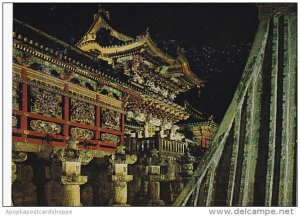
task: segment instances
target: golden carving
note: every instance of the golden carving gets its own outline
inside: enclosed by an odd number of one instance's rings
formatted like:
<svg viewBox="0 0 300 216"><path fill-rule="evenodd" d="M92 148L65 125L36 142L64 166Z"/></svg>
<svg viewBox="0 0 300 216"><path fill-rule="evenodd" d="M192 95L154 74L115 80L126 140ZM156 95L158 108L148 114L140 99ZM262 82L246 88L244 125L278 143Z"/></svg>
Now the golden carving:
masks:
<svg viewBox="0 0 300 216"><path fill-rule="evenodd" d="M87 139L89 140L93 138L94 136L94 132L90 130L86 129L79 128L75 127L77 128L73 128L72 127L71 132L72 137L77 138Z"/></svg>
<svg viewBox="0 0 300 216"><path fill-rule="evenodd" d="M101 140L107 142L116 143L117 145L120 141L120 137L116 135L107 133L102 133L101 136Z"/></svg>
<svg viewBox="0 0 300 216"><path fill-rule="evenodd" d="M32 104L31 108L32 112L42 113L44 114L53 116L61 118L62 116L62 96L56 94L51 92L43 91L40 89L35 87L31 87L31 94L32 98L31 100Z"/></svg>
<svg viewBox="0 0 300 216"><path fill-rule="evenodd" d="M116 130L120 130L121 122L121 113L108 109L103 108L101 109L102 123L102 127L109 128Z"/></svg>
<svg viewBox="0 0 300 216"><path fill-rule="evenodd" d="M20 92L19 83L14 81L12 87L12 104L13 108L18 109L20 108Z"/></svg>
<svg viewBox="0 0 300 216"><path fill-rule="evenodd" d="M95 115L95 108L93 105L89 104L76 100L72 99L71 102L71 120L83 123L90 125L94 125Z"/></svg>
<svg viewBox="0 0 300 216"><path fill-rule="evenodd" d="M61 126L52 122L50 122L39 120L32 120L30 123L31 128L36 131L46 133L55 134L59 134L61 131Z"/></svg>

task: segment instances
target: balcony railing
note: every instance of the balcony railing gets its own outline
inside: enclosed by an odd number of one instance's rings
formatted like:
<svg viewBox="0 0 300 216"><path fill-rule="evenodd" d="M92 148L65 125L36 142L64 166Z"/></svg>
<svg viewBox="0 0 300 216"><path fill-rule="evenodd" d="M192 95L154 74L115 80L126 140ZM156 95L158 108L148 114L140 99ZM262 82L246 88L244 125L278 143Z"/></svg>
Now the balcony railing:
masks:
<svg viewBox="0 0 300 216"><path fill-rule="evenodd" d="M126 143L127 149L127 151L135 153L138 155L146 154L150 152L151 150L155 148L159 151L161 155L171 155L178 156L183 155L188 144L186 142L171 140L166 139L155 136L156 137L144 138L129 138Z"/></svg>

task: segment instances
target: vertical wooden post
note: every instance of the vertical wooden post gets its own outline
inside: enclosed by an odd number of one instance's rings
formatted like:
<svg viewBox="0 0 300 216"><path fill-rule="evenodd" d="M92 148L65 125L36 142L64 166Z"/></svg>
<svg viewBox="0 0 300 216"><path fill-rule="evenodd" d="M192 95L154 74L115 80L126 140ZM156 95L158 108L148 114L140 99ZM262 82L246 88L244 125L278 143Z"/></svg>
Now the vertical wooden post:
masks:
<svg viewBox="0 0 300 216"><path fill-rule="evenodd" d="M69 117L69 97L67 96L68 90L68 84L65 84L64 89L64 90L66 94L64 97L64 120L66 121L64 125L64 129L63 133L65 137L65 140L69 135L69 123L68 125Z"/></svg>
<svg viewBox="0 0 300 216"><path fill-rule="evenodd" d="M22 110L24 113L25 114L21 116L21 119L20 128L24 130L24 131L27 130L27 124L28 116L27 118L28 100L28 86L27 71L23 68L21 71L21 76L24 81L24 83L22 85ZM21 135L23 138L27 138L27 136L25 133Z"/></svg>
<svg viewBox="0 0 300 216"><path fill-rule="evenodd" d="M201 146L203 149L207 147L206 144L206 140L204 132L202 132L201 141Z"/></svg>
<svg viewBox="0 0 300 216"><path fill-rule="evenodd" d="M95 138L96 140L100 139L100 130L99 130L101 126L100 125L100 116L101 118L100 114L101 116L100 111L100 95L97 94L96 96L96 100L98 104L96 107L96 115L95 113L96 121L96 126L98 129L95 133Z"/></svg>

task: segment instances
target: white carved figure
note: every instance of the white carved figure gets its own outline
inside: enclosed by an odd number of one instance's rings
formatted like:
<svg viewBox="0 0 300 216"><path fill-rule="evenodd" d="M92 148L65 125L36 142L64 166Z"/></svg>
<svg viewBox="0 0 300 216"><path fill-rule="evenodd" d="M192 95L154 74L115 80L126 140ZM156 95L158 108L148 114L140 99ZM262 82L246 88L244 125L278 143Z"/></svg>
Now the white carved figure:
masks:
<svg viewBox="0 0 300 216"><path fill-rule="evenodd" d="M127 117L128 119L132 119L134 117L134 113L132 111L128 111L127 113Z"/></svg>
<svg viewBox="0 0 300 216"><path fill-rule="evenodd" d="M160 137L163 138L167 137L167 136L164 132L164 127L161 127L160 133Z"/></svg>
<svg viewBox="0 0 300 216"><path fill-rule="evenodd" d="M184 137L184 135L180 133L176 132L174 135L174 140L179 141L181 141Z"/></svg>
<svg viewBox="0 0 300 216"><path fill-rule="evenodd" d="M161 120L157 118L153 117L150 117L149 119L149 123L153 124L151 125L160 126L161 124Z"/></svg>
<svg viewBox="0 0 300 216"><path fill-rule="evenodd" d="M177 131L179 128L179 126L175 125L173 125L170 130L170 140L175 140Z"/></svg>
<svg viewBox="0 0 300 216"><path fill-rule="evenodd" d="M146 114L144 113L137 112L136 115L135 119L138 121L143 122L146 120Z"/></svg>
<svg viewBox="0 0 300 216"><path fill-rule="evenodd" d="M172 125L172 123L170 122L164 122L163 125L164 129L168 130L171 129Z"/></svg>

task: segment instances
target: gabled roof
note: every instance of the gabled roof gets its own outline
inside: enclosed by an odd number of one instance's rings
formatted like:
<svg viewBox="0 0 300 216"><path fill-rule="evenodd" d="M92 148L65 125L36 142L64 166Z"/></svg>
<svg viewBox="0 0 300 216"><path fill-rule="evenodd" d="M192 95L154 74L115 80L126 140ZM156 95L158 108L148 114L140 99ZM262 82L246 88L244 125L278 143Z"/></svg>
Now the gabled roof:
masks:
<svg viewBox="0 0 300 216"><path fill-rule="evenodd" d="M165 63L169 64L173 64L175 61L175 59L168 55L164 53L158 48L150 37L148 33L144 35L139 36L135 38L133 38L119 32L109 25L106 21L102 14L104 13L100 10L94 17L94 21L89 29L85 35L77 42L76 46L81 49L85 51L96 50L100 52L102 56L109 57L117 55L121 55L127 52L133 51L138 48L142 49L142 52L148 48L148 52L157 56L161 58ZM105 46L100 45L97 41L97 33L102 29L106 29L110 31L110 35L115 38L123 42L121 45Z"/></svg>
<svg viewBox="0 0 300 216"><path fill-rule="evenodd" d="M130 41L134 39L117 31L110 26L105 20L101 14L102 14L103 10L100 9L97 14L94 15L94 21L93 23L87 32L78 42L75 46L79 46L79 45L88 41L94 41L96 38L97 32L102 28L110 30L112 36L124 42Z"/></svg>
<svg viewBox="0 0 300 216"><path fill-rule="evenodd" d="M120 58L134 54L139 53L143 53L154 58L160 62L160 66L165 66L169 68L169 75L174 75L171 73L179 73L180 75L179 79L184 83L188 85L200 87L203 86L203 80L199 79L191 70L187 60L184 56L180 55L176 58L171 57L158 48L153 41L147 31L145 35L138 36L134 38L121 33L116 30L107 23L106 19L109 19L109 13L103 9L99 9L97 14L95 14L93 23L87 32L78 42L76 46L83 51L95 53L99 59L102 59L108 61L112 61L112 59ZM99 44L97 41L98 34L101 29L105 29L110 31L110 36L118 40L122 43L107 46Z"/></svg>

